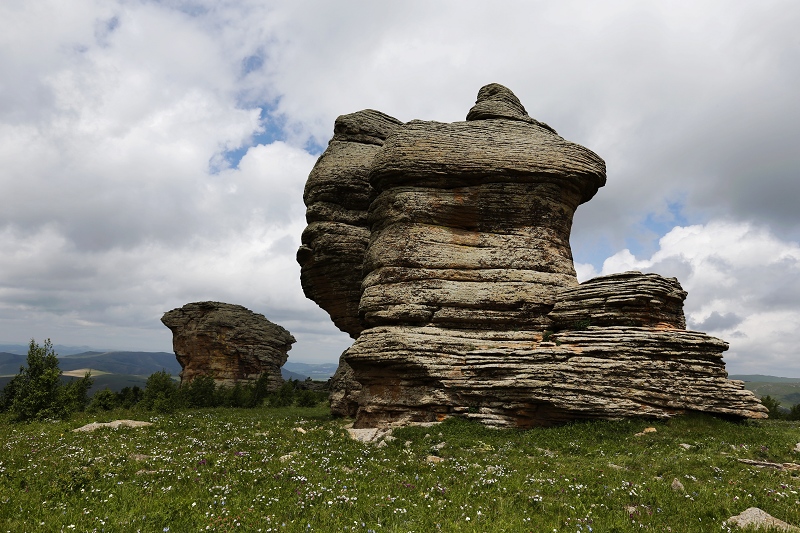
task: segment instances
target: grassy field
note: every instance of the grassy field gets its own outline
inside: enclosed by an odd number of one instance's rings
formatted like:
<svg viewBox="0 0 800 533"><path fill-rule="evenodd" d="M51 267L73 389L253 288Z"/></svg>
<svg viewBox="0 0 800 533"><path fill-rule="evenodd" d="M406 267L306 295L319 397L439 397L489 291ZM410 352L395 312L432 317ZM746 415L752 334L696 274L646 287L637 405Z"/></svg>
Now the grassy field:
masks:
<svg viewBox="0 0 800 533"><path fill-rule="evenodd" d="M800 424L778 421L734 423L696 414L661 423L638 421L576 423L562 427L524 431L490 429L455 419L436 426L398 429L384 448L357 442L347 437L343 421L330 418L327 408L305 409L217 409L182 411L167 416L117 411L96 416L81 414L66 422L14 424L0 418L0 532L53 531L188 532L192 531L525 532L728 531L722 521L754 505L785 521L800 526L800 472L759 468L741 463L738 459L799 463ZM153 421L145 428L101 429L89 434L71 431L89 421L110 421L121 417ZM650 425L657 431L635 436Z"/></svg>

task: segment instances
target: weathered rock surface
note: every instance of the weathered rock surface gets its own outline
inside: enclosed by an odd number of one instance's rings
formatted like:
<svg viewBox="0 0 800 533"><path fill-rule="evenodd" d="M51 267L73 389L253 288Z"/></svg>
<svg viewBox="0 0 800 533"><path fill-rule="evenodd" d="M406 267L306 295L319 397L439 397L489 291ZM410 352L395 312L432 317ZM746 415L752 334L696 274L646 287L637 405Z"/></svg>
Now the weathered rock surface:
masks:
<svg viewBox="0 0 800 533"><path fill-rule="evenodd" d="M526 427L559 423L574 419L615 418L634 416L665 418L688 411L704 411L737 417L761 415L760 403L739 382L727 380L720 354L727 345L719 339L695 332L617 326L555 333L549 342L542 342L542 334L531 331L504 331L458 330L424 326L387 326L367 329L345 355L363 389L360 394L356 428L439 420L455 415L476 419L488 425Z"/></svg>
<svg viewBox="0 0 800 533"><path fill-rule="evenodd" d="M413 121L388 138L373 162L370 180L378 195L370 206L371 236L364 261L360 316L365 327L393 324L433 324L449 327L496 329L547 326L547 315L560 289L577 285L569 241L573 213L579 204L589 199L604 181L604 163L596 155L536 125L519 121L489 119L449 124Z"/></svg>
<svg viewBox="0 0 800 533"><path fill-rule="evenodd" d="M190 303L165 313L161 320L173 333L173 348L178 361L182 365L181 384L188 383L197 377L207 375L213 377L216 384L228 386L255 381L265 372L268 376L268 389L275 390L283 383L280 368L287 360L288 352L295 341L294 337L282 327L269 321L263 316L238 305L210 301Z"/></svg>
<svg viewBox="0 0 800 533"><path fill-rule="evenodd" d="M726 520L726 524L737 526L742 529L750 528L757 530L763 529L790 532L800 532L800 528L794 526L774 517L761 509L756 507L750 507L738 515L733 516Z"/></svg>
<svg viewBox="0 0 800 533"><path fill-rule="evenodd" d="M675 278L665 278L656 274L643 274L639 272L624 272L595 278L561 292L553 309L548 315L553 321L555 329L575 329L576 324L600 326L646 326L658 328L685 329L685 318L683 312L683 303L687 295Z"/></svg>
<svg viewBox="0 0 800 533"><path fill-rule="evenodd" d="M306 191L309 224L298 254L306 294L327 310L339 328L357 338L332 381L332 410L356 418L355 428L437 421L452 415L474 418L490 425L524 427L562 422L577 418L666 417L695 409L735 417L765 417L765 409L741 383L728 380L721 357L727 343L701 333L686 331L682 306L686 295L676 280L632 271L577 283L569 241L574 211L605 185L605 162L590 150L560 138L552 128L530 117L516 96L504 87L493 83L481 89L466 121L448 124L421 121L372 127L387 120L368 111L340 117L336 125L355 124L333 140L310 176ZM322 227L319 202L310 190L331 191L325 205L336 205ZM360 184L358 205L344 210L347 179ZM337 149L369 143L368 155L339 157ZM341 229L343 223L358 230L358 239Z"/></svg>
<svg viewBox="0 0 800 533"><path fill-rule="evenodd" d="M342 416L355 417L359 407L357 399L362 389L361 384L356 380L352 369L347 363L342 356L336 371L329 381L329 400L332 412Z"/></svg>
<svg viewBox="0 0 800 533"><path fill-rule="evenodd" d="M305 185L304 198L307 209L307 226L302 236L302 244L296 256L301 266L301 282L305 295L327 311L338 328L356 338L363 328L358 318L358 309L361 293L362 265L370 234L367 218L367 211L374 195L369 183L368 175L374 156L381 148L385 138L401 124L397 119L372 109L338 117L335 123L333 137L313 168Z"/></svg>
<svg viewBox="0 0 800 533"><path fill-rule="evenodd" d="M90 423L78 428L74 429L73 432L92 432L98 429L107 428L117 429L121 427L128 427L135 428L151 426L151 422L122 419L104 423L100 423L96 422Z"/></svg>

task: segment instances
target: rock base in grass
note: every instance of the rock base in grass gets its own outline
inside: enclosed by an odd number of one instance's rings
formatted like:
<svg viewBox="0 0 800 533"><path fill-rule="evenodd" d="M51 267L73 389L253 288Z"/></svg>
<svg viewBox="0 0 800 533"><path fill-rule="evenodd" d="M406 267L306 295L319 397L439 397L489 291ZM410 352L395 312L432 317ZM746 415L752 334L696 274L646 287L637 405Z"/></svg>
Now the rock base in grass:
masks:
<svg viewBox="0 0 800 533"><path fill-rule="evenodd" d="M277 390L283 382L280 368L286 362L291 345L295 342L294 337L282 327L267 320L263 315L255 313L239 305L216 302L194 302L163 314L162 321L173 333L173 346L178 362L182 365L181 384L188 383L200 376L211 376L217 385L230 386L255 382L265 373L268 377L268 390Z"/></svg>

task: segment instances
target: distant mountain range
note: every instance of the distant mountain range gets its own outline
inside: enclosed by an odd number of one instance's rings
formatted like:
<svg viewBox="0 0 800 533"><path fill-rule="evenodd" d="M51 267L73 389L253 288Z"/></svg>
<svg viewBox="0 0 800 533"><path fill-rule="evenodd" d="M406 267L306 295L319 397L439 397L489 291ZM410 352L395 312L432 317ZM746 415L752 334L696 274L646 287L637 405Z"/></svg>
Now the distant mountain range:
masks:
<svg viewBox="0 0 800 533"><path fill-rule="evenodd" d="M91 370L94 383L90 393L107 387L113 390L118 391L127 386L135 386L144 387L147 377L156 372L164 370L176 377L181 371L181 367L173 353L161 352L85 351L78 353L73 353L59 357L59 367L63 371L66 380L78 379L87 370ZM302 381L308 378L319 381L325 381L335 372L337 364L315 364L287 362L282 369L282 377ZM16 345L4 345L14 349L14 352L0 352L0 390L27 362L27 348Z"/></svg>
<svg viewBox="0 0 800 533"><path fill-rule="evenodd" d="M729 378L741 380L745 382L745 387L750 390L760 398L768 395L780 402L782 407L788 408L792 406L800 403L800 378L790 378L760 375L730 375Z"/></svg>
<svg viewBox="0 0 800 533"><path fill-rule="evenodd" d="M324 364L312 364L297 362L287 361L282 368L282 370L289 371L294 374L305 377L311 377L311 379L319 381L327 381L335 372L339 364L328 363Z"/></svg>
<svg viewBox="0 0 800 533"><path fill-rule="evenodd" d="M54 345L53 348L57 355L62 356L83 353L91 351L98 351L102 353L109 352L109 350L100 350L87 346L82 346L78 347L74 346ZM0 352L25 355L28 351L28 345L14 344L0 344Z"/></svg>
<svg viewBox="0 0 800 533"><path fill-rule="evenodd" d="M778 383L795 383L800 384L800 378L790 378L755 374L757 375L730 375L729 379L745 381L745 382Z"/></svg>
<svg viewBox="0 0 800 533"><path fill-rule="evenodd" d="M59 357L59 367L66 372L83 369L90 369L101 372L115 374L148 376L158 371L165 370L171 374L176 375L180 373L181 367L173 353L159 352L101 352L90 351L86 352ZM0 375L17 374L21 365L25 364L28 355L0 353Z"/></svg>

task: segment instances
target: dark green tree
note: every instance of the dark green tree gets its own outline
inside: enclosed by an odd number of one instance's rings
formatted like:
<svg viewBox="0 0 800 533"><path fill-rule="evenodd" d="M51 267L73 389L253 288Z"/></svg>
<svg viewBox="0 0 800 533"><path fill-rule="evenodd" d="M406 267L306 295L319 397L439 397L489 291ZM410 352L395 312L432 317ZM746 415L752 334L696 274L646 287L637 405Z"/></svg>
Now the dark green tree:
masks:
<svg viewBox="0 0 800 533"><path fill-rule="evenodd" d="M269 373L263 372L252 386L252 394L250 398L250 402L246 407L257 407L261 405L270 394L269 387Z"/></svg>
<svg viewBox="0 0 800 533"><path fill-rule="evenodd" d="M26 363L3 391L2 400L3 409L12 411L14 421L19 421L63 418L76 411L86 408L88 391L92 384L92 380L88 371L83 378L71 382L65 385L61 383L61 373L57 356L49 338L40 346L31 338Z"/></svg>
<svg viewBox="0 0 800 533"><path fill-rule="evenodd" d="M70 382L60 388L60 400L68 413L84 411L89 403L88 393L93 383L90 372L86 372L83 378L76 380Z"/></svg>
<svg viewBox="0 0 800 533"><path fill-rule="evenodd" d="M143 390L138 386L131 387L124 387L117 395L117 402L119 406L124 409L130 409L137 405L141 400L143 396Z"/></svg>
<svg viewBox="0 0 800 533"><path fill-rule="evenodd" d="M214 379L208 375L196 376L190 383L181 385L180 391L186 405L193 408L212 407L216 406L216 385Z"/></svg>
<svg viewBox="0 0 800 533"><path fill-rule="evenodd" d="M107 388L97 391L92 397L87 409L88 412L110 411L116 408L118 404L118 395L112 391L107 386Z"/></svg>
<svg viewBox="0 0 800 533"><path fill-rule="evenodd" d="M768 395L766 395L760 399L761 403L768 409L768 414L769 418L774 419L781 419L785 418L785 414L779 409L781 403L777 400Z"/></svg>
<svg viewBox="0 0 800 533"><path fill-rule="evenodd" d="M296 403L298 407L314 407L322 401L323 397L319 392L307 389L299 391L296 396Z"/></svg>
<svg viewBox="0 0 800 533"><path fill-rule="evenodd" d="M172 412L180 406L180 400L177 384L166 370L162 370L149 376L144 390L142 399L139 403L139 407L148 410L153 410L162 413Z"/></svg>
<svg viewBox="0 0 800 533"><path fill-rule="evenodd" d="M269 407L284 407L293 406L295 399L295 390L296 388L294 380L288 380L283 383L279 389L275 391L268 397Z"/></svg>
<svg viewBox="0 0 800 533"><path fill-rule="evenodd" d="M0 412L6 412L10 410L14 398L19 387L19 384L21 380L20 375L16 375L11 380L0 393Z"/></svg>

